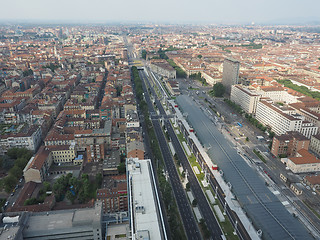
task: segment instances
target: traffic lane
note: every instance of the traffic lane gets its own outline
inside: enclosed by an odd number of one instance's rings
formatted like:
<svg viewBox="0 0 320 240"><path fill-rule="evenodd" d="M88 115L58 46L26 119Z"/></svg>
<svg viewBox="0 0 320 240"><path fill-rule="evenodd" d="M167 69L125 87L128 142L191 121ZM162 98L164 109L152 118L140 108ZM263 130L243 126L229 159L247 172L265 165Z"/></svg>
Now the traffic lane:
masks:
<svg viewBox="0 0 320 240"><path fill-rule="evenodd" d="M150 143L148 134L144 134L144 137L145 149L147 153L146 157L147 159L149 155L149 158L155 159L153 155L151 156L152 153ZM157 190L161 197L161 192L160 190L158 178L154 161L152 161L152 163L154 175L156 179L157 184L156 185ZM171 238L170 233L169 235L170 229L170 225L169 227L168 219L166 214L164 214L165 226L167 234L168 239L170 240ZM160 206L163 213L167 212L166 211L162 197L160 200ZM147 133L146 129L146 125L144 121L141 123L144 132Z"/></svg>
<svg viewBox="0 0 320 240"><path fill-rule="evenodd" d="M189 180L191 188L195 194L196 198L197 197L199 209L202 213L202 215L206 222L209 230L214 239L221 239L222 232L221 231L216 219L212 212L211 208L209 206L207 201L195 176L193 174L193 178L189 176ZM159 100L157 98L155 101L158 108L161 114L166 115L166 114ZM180 146L179 151L179 155L178 155L186 157L185 156L180 144L178 140L176 139L178 142L172 143ZM192 173L192 170L189 164L185 162L185 170L187 166L189 169L188 171ZM174 163L173 162L173 167L176 173L176 169ZM165 120L167 126L169 120ZM172 126L169 124L171 128L172 132L173 132ZM207 205L207 208L202 207L200 206L204 206ZM185 161L189 161L186 158L185 159ZM173 133L175 137L176 137L174 133ZM164 141L166 142L165 138ZM195 186L198 185L198 187ZM170 156L171 158L171 153Z"/></svg>
<svg viewBox="0 0 320 240"><path fill-rule="evenodd" d="M158 121L153 121L155 130L157 135L163 156L169 176L169 178L178 206L187 234L188 239L201 239L201 237L197 230L198 226L194 219L194 215L193 214L186 195L181 183L180 179L174 164L173 160L162 131L160 125ZM193 219L193 221L190 220Z"/></svg>
<svg viewBox="0 0 320 240"><path fill-rule="evenodd" d="M214 215L200 186L198 180L194 174L192 169L187 159L178 139L177 138L171 125L172 124L167 124L168 128L171 139L178 157L179 158L184 169L187 169L189 174L188 178L192 191L198 202L198 206L211 234L214 239L221 239L222 232L218 223L217 220Z"/></svg>
<svg viewBox="0 0 320 240"><path fill-rule="evenodd" d="M194 219L194 216L188 201L187 197L180 181L180 179L175 167L172 157L160 125L159 121L155 120L154 119L153 124L156 134L161 150L169 176L169 180L171 184L178 207L183 223L188 239L202 239L198 230L198 226ZM148 93L144 95L148 105L153 107ZM146 89L145 82L143 80L143 87L145 91ZM139 75L145 77L143 73Z"/></svg>

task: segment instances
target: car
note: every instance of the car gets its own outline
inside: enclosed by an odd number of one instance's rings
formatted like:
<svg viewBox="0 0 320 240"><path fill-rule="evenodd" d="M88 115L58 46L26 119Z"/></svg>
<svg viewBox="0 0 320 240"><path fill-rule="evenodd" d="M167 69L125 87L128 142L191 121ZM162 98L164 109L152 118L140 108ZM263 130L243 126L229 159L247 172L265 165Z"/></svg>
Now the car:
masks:
<svg viewBox="0 0 320 240"><path fill-rule="evenodd" d="M19 182L20 184L23 180L23 178L20 178Z"/></svg>
<svg viewBox="0 0 320 240"><path fill-rule="evenodd" d="M13 192L9 195L12 196L14 195L14 192Z"/></svg>

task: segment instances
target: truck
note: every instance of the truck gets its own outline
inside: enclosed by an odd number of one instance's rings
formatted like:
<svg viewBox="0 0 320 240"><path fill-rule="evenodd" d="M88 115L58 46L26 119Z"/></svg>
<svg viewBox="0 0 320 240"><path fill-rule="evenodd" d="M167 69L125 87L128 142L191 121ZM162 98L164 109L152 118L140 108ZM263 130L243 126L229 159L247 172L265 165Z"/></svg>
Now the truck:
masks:
<svg viewBox="0 0 320 240"><path fill-rule="evenodd" d="M263 141L264 139L264 137L262 136L256 136L256 139L260 141Z"/></svg>

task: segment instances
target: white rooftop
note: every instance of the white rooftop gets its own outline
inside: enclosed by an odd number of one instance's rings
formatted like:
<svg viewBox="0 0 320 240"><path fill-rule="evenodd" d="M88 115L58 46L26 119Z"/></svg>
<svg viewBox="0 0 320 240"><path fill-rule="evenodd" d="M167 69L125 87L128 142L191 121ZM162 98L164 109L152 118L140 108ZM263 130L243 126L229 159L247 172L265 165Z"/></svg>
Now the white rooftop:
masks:
<svg viewBox="0 0 320 240"><path fill-rule="evenodd" d="M134 216L134 233L137 237L143 233L144 239L162 239L161 234L160 223L161 221L158 216L157 211L157 203L155 197L150 166L151 162L149 159L145 160L139 160L136 158L132 159L127 159L127 168L129 180L129 185L130 183L132 187L131 191L132 212L131 220ZM146 232L148 232L150 236L146 236Z"/></svg>

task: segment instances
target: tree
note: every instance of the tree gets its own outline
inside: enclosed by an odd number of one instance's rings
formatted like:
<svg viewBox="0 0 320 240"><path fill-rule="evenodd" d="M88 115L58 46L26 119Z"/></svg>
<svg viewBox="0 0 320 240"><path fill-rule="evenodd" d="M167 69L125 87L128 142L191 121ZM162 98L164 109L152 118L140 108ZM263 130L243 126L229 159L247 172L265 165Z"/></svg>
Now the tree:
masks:
<svg viewBox="0 0 320 240"><path fill-rule="evenodd" d="M38 203L37 199L35 198L28 198L30 199L26 199L24 203L25 206L30 205L34 205Z"/></svg>
<svg viewBox="0 0 320 240"><path fill-rule="evenodd" d="M24 77L28 76L33 75L33 70L31 69L27 69L29 70L23 71L23 75Z"/></svg>
<svg viewBox="0 0 320 240"><path fill-rule="evenodd" d="M221 97L223 96L225 92L225 88L222 83L216 83L213 87L213 93L215 97Z"/></svg>
<svg viewBox="0 0 320 240"><path fill-rule="evenodd" d="M67 190L66 197L70 202L71 200L71 202L73 205L76 198L76 194L75 196L70 190L68 192Z"/></svg>
<svg viewBox="0 0 320 240"><path fill-rule="evenodd" d="M200 60L203 56L199 54L199 55L197 56Z"/></svg>
<svg viewBox="0 0 320 240"><path fill-rule="evenodd" d="M9 171L9 175L10 174L18 178L19 178L21 177L23 173L22 169L15 165L16 166L12 167Z"/></svg>
<svg viewBox="0 0 320 240"><path fill-rule="evenodd" d="M147 51L146 50L142 50L141 54L143 59L147 60L146 59Z"/></svg>
<svg viewBox="0 0 320 240"><path fill-rule="evenodd" d="M45 192L53 190L52 189L51 184L49 182L45 181L43 183L43 187Z"/></svg>
<svg viewBox="0 0 320 240"><path fill-rule="evenodd" d="M192 202L192 206L195 207L197 206L197 199L194 199Z"/></svg>
<svg viewBox="0 0 320 240"><path fill-rule="evenodd" d="M55 195L56 199L58 202L63 200L63 196L65 189L64 185L60 183L57 181L58 182L54 183L53 187L53 191Z"/></svg>
<svg viewBox="0 0 320 240"><path fill-rule="evenodd" d="M5 155L1 157L1 168L7 170L8 170L13 167L14 163L15 162L11 159L8 159L10 158L6 155Z"/></svg>
<svg viewBox="0 0 320 240"><path fill-rule="evenodd" d="M12 190L16 184L17 183L17 179L16 177L12 175L8 175L5 179L4 177L3 185L4 184L5 191L8 193L12 191Z"/></svg>
<svg viewBox="0 0 320 240"><path fill-rule="evenodd" d="M20 167L18 168L24 169L24 168L28 162L29 160L30 159L26 159L22 157L17 158L14 162L14 165Z"/></svg>
<svg viewBox="0 0 320 240"><path fill-rule="evenodd" d="M118 167L117 166L119 174L123 174L126 173L126 168L125 163L120 163Z"/></svg>
<svg viewBox="0 0 320 240"><path fill-rule="evenodd" d="M102 179L102 174L100 173L99 172L96 176L96 180L97 188L100 188L102 183L103 177Z"/></svg>

